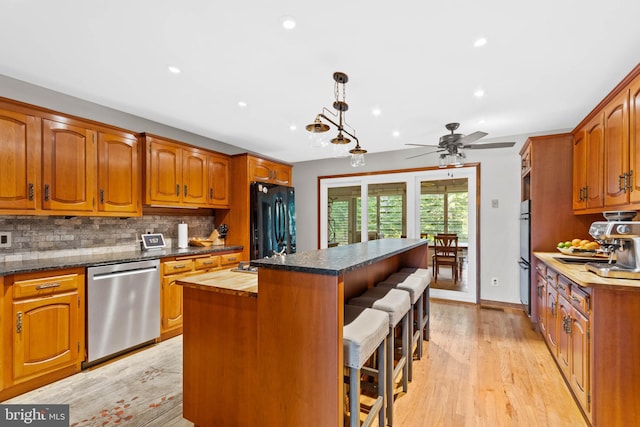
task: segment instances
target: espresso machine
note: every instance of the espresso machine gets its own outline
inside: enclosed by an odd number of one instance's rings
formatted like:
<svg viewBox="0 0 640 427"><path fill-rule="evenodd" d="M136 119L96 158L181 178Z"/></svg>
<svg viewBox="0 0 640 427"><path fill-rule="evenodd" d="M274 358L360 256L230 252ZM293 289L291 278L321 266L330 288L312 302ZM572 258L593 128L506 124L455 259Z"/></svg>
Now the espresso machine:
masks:
<svg viewBox="0 0 640 427"><path fill-rule="evenodd" d="M636 215L636 211L623 211L619 212L605 212L604 215L607 221L598 221L591 224L589 233L601 246L605 253L610 255L608 261L585 263L586 269L604 277L617 278L640 279L640 221L631 221Z"/></svg>

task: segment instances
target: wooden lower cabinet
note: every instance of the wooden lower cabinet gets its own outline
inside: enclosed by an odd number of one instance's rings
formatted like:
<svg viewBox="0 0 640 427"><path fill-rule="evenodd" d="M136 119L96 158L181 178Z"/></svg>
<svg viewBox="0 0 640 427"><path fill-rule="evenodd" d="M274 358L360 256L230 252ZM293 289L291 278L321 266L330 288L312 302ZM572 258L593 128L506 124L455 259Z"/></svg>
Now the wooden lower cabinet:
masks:
<svg viewBox="0 0 640 427"><path fill-rule="evenodd" d="M238 264L240 257L239 251L225 254L207 254L179 257L169 257L161 260L161 341L183 333L183 287L176 284L177 281L186 277L212 271L223 268L229 268Z"/></svg>
<svg viewBox="0 0 640 427"><path fill-rule="evenodd" d="M5 277L3 287L3 320L2 375L0 401L80 371L84 356L85 340L84 314L85 300L85 272L84 268L21 274Z"/></svg>
<svg viewBox="0 0 640 427"><path fill-rule="evenodd" d="M546 270L546 279L542 285L546 299L545 303L544 324L540 327L548 347L582 410L588 420L592 420L591 399L591 347L590 336L591 296L589 291L543 264L537 268L539 272Z"/></svg>

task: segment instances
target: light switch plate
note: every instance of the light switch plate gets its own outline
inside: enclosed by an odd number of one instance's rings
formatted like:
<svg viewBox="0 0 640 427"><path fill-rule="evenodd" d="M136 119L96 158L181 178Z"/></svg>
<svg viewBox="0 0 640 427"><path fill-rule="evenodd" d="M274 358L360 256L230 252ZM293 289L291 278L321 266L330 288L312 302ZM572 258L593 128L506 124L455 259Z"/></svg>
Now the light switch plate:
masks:
<svg viewBox="0 0 640 427"><path fill-rule="evenodd" d="M7 248L11 247L12 241L11 236L11 232L0 232L0 248Z"/></svg>

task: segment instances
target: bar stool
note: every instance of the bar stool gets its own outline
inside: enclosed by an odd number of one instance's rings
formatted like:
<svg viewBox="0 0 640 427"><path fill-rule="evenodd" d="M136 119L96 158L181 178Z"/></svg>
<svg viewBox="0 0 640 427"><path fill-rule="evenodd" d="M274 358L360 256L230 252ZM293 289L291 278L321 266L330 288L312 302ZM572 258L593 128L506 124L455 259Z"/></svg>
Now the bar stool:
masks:
<svg viewBox="0 0 640 427"><path fill-rule="evenodd" d="M422 311L423 307L423 295L428 285L427 279L421 277L409 275L401 273L396 273L389 276L385 281L377 283L375 287L386 288L392 288L408 292L410 297L411 306L409 311L408 334L411 339L411 344L409 349L408 368L408 380L412 381L413 349L414 345L416 346L417 358L421 360L423 350L422 346L423 334L423 315Z"/></svg>
<svg viewBox="0 0 640 427"><path fill-rule="evenodd" d="M389 320L386 361L387 417L389 427L393 425L393 419L394 383L397 376L402 372L402 384L403 392L407 393L408 385L408 374L409 336L408 317L411 306L410 296L406 291L390 288L369 288L363 294L348 301L349 305L373 308L387 313ZM394 370L395 350L395 328L401 323L401 354Z"/></svg>
<svg viewBox="0 0 640 427"><path fill-rule="evenodd" d="M362 426L370 426L377 415L379 422L379 427L385 427L385 356L386 338L389 328L389 318L386 313L373 309L356 306L344 305L343 345L344 351L344 363L349 369L349 391L348 395L349 401L350 427L360 427L360 382L361 370L377 375L377 383L378 395L367 416ZM377 370L364 367L365 362L372 357L377 349Z"/></svg>
<svg viewBox="0 0 640 427"><path fill-rule="evenodd" d="M422 321L423 327L423 339L429 342L430 334L430 299L429 301L430 286L427 286L424 292L422 304L422 311L423 317ZM397 271L400 273L426 278L428 285L432 282L432 272L428 268L410 267L404 267Z"/></svg>

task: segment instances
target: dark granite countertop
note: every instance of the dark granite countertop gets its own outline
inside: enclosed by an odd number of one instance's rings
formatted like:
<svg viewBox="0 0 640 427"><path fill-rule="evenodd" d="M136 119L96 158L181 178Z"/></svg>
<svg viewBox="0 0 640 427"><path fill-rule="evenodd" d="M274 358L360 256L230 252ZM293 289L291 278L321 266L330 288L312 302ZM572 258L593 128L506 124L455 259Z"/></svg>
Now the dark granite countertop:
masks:
<svg viewBox="0 0 640 427"><path fill-rule="evenodd" d="M45 258L21 261L4 262L0 262L0 276L35 271L42 271L66 268L79 267L89 267L150 259L157 259L167 257L194 255L219 252L240 251L244 248L241 246L213 246L209 247L190 247L185 249L171 248L167 248L144 251L140 250L136 251L106 253L102 254L82 255L63 257Z"/></svg>
<svg viewBox="0 0 640 427"><path fill-rule="evenodd" d="M382 239L312 251L302 252L279 257L251 261L251 265L263 268L286 270L336 276L377 262L408 250L427 244L427 240L413 239Z"/></svg>

